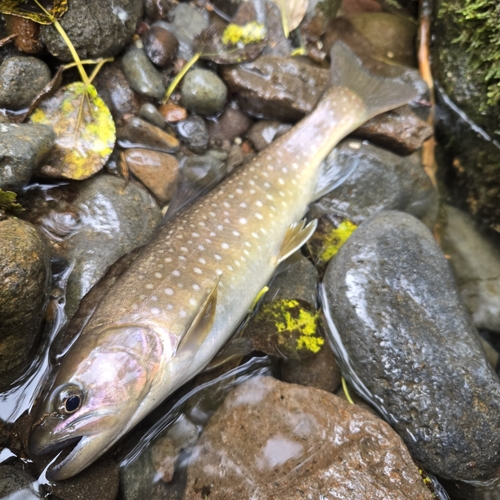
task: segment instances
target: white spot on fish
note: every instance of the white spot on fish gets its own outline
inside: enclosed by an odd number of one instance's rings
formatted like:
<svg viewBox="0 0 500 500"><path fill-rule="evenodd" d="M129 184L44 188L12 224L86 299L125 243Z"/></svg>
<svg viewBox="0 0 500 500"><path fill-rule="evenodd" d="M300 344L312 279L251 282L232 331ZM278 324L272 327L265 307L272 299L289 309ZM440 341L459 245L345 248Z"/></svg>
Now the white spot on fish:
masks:
<svg viewBox="0 0 500 500"><path fill-rule="evenodd" d="M272 156L268 155L266 157L267 160L272 160Z"/></svg>
<svg viewBox="0 0 500 500"><path fill-rule="evenodd" d="M269 171L273 171L274 169L275 168L271 165L268 165L267 168Z"/></svg>
<svg viewBox="0 0 500 500"><path fill-rule="evenodd" d="M174 270L172 273L173 276L179 277L181 274L179 270Z"/></svg>
<svg viewBox="0 0 500 500"><path fill-rule="evenodd" d="M168 310L173 310L173 305L169 303L169 305L168 303L166 307L167 309Z"/></svg>
<svg viewBox="0 0 500 500"><path fill-rule="evenodd" d="M255 212L255 215L259 220L263 220L264 217L262 216L263 215L257 212L256 214Z"/></svg>
<svg viewBox="0 0 500 500"><path fill-rule="evenodd" d="M284 185L285 183L283 179L281 178L279 178L278 181L280 185Z"/></svg>
<svg viewBox="0 0 500 500"><path fill-rule="evenodd" d="M201 243L198 247L198 248L200 251L204 251L205 249L204 245L201 245Z"/></svg>
<svg viewBox="0 0 500 500"><path fill-rule="evenodd" d="M198 225L202 227L205 227L206 225L203 221L199 221L201 222L198 222Z"/></svg>
<svg viewBox="0 0 500 500"><path fill-rule="evenodd" d="M248 256L250 255L248 251L249 250L243 249L244 254Z"/></svg>
<svg viewBox="0 0 500 500"><path fill-rule="evenodd" d="M259 238L258 234L254 232L251 233L252 237L257 238Z"/></svg>
<svg viewBox="0 0 500 500"><path fill-rule="evenodd" d="M227 202L223 202L223 206L226 208L230 208L230 204Z"/></svg>
<svg viewBox="0 0 500 500"><path fill-rule="evenodd" d="M178 259L182 261L186 261L186 257L182 255L180 255L179 254Z"/></svg>
<svg viewBox="0 0 500 500"><path fill-rule="evenodd" d="M147 296L143 294L142 293L139 297L140 300L144 300L146 297Z"/></svg>
<svg viewBox="0 0 500 500"><path fill-rule="evenodd" d="M271 184L270 183L266 181L267 182L263 182L265 183L263 184L265 188L270 188L271 186Z"/></svg>
<svg viewBox="0 0 500 500"><path fill-rule="evenodd" d="M295 170L299 169L298 168L298 164L296 163L292 163L292 168Z"/></svg>
<svg viewBox="0 0 500 500"><path fill-rule="evenodd" d="M247 204L245 202L241 202L239 206L242 208L247 208Z"/></svg>
<svg viewBox="0 0 500 500"><path fill-rule="evenodd" d="M151 309L151 313L155 315L158 315L160 313L160 309L159 309L155 307L154 307L152 308Z"/></svg>
<svg viewBox="0 0 500 500"><path fill-rule="evenodd" d="M240 218L239 221L240 224L247 224L247 219L245 218Z"/></svg>
<svg viewBox="0 0 500 500"><path fill-rule="evenodd" d="M191 233L193 237L197 237L196 238L200 236L199 233L193 232Z"/></svg>
<svg viewBox="0 0 500 500"><path fill-rule="evenodd" d="M225 242L224 241L221 245L222 248L225 249L229 249L229 244L228 244Z"/></svg>
<svg viewBox="0 0 500 500"><path fill-rule="evenodd" d="M182 234L178 234L176 237L179 239L183 239L183 235Z"/></svg>
<svg viewBox="0 0 500 500"><path fill-rule="evenodd" d="M150 283L149 283L145 285L145 288L149 290L153 289L154 287L154 285Z"/></svg>
<svg viewBox="0 0 500 500"><path fill-rule="evenodd" d="M283 191L279 191L279 195L283 197L285 196L285 193Z"/></svg>
<svg viewBox="0 0 500 500"><path fill-rule="evenodd" d="M245 246L250 247L252 246L250 242L246 241L244 242Z"/></svg>
<svg viewBox="0 0 500 500"><path fill-rule="evenodd" d="M222 273L223 275L222 270L218 269L215 270L217 271L215 271L218 276L222 275ZM222 285L222 283L219 284Z"/></svg>
<svg viewBox="0 0 500 500"><path fill-rule="evenodd" d="M226 266L229 271L233 271L233 267L230 265L228 265Z"/></svg>
<svg viewBox="0 0 500 500"><path fill-rule="evenodd" d="M284 173L288 173L288 169L285 167L283 167L282 170Z"/></svg>
<svg viewBox="0 0 500 500"><path fill-rule="evenodd" d="M203 258L199 258L198 260L201 264L205 265L206 264L206 260Z"/></svg>
<svg viewBox="0 0 500 500"><path fill-rule="evenodd" d="M179 316L180 318L184 318L188 315L187 314L184 310L180 310L179 312Z"/></svg>
<svg viewBox="0 0 500 500"><path fill-rule="evenodd" d="M218 254L214 254L215 259L220 261L221 259L222 261L222 257Z"/></svg>
<svg viewBox="0 0 500 500"><path fill-rule="evenodd" d="M256 204L258 207L262 207L263 205L263 204L259 199L258 201L257 199Z"/></svg>
<svg viewBox="0 0 500 500"><path fill-rule="evenodd" d="M154 275L156 278L160 279L162 278L162 274L158 272L157 271Z"/></svg>
<svg viewBox="0 0 500 500"><path fill-rule="evenodd" d="M200 290L200 286L197 284L193 284L192 287L195 291L199 291Z"/></svg>
<svg viewBox="0 0 500 500"><path fill-rule="evenodd" d="M221 231L224 229L224 226L222 225L218 225L217 228L220 232Z"/></svg>
<svg viewBox="0 0 500 500"><path fill-rule="evenodd" d="M211 217L215 217L217 215L213 212L209 212L209 214Z"/></svg>
<svg viewBox="0 0 500 500"><path fill-rule="evenodd" d="M200 268L196 267L195 268L194 266L193 271L198 274L202 274L202 270Z"/></svg>
<svg viewBox="0 0 500 500"><path fill-rule="evenodd" d="M166 294L170 296L174 294L174 292L172 288L165 288L164 291Z"/></svg>
<svg viewBox="0 0 500 500"><path fill-rule="evenodd" d="M237 190L236 188L236 193L241 195L242 193L243 195L243 190L239 188Z"/></svg>
<svg viewBox="0 0 500 500"><path fill-rule="evenodd" d="M194 306L197 304L196 300L194 298L190 298L189 301L190 304Z"/></svg>
<svg viewBox="0 0 500 500"><path fill-rule="evenodd" d="M235 236L240 236L240 233L238 231L234 230L233 232L232 230L232 234Z"/></svg>

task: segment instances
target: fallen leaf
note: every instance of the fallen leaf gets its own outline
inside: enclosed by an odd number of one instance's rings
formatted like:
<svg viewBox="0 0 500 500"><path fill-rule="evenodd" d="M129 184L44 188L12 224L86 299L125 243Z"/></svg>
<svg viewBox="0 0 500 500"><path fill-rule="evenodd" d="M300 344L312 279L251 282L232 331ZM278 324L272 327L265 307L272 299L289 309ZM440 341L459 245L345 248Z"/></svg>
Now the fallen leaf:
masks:
<svg viewBox="0 0 500 500"><path fill-rule="evenodd" d="M32 0L0 0L0 13L17 16L32 20L40 24L52 24L53 19L41 10L39 6ZM54 18L59 19L68 10L67 0L39 0L40 3Z"/></svg>
<svg viewBox="0 0 500 500"><path fill-rule="evenodd" d="M266 34L266 30L264 25L253 22L242 26L231 24L224 29L213 25L202 31L194 40L194 50L204 59L209 59L219 64L235 64L256 59L260 54L265 46Z"/></svg>
<svg viewBox="0 0 500 500"><path fill-rule="evenodd" d="M308 5L308 0L272 0L279 8L282 14L283 28L287 38L290 32L297 28L304 17L306 13Z"/></svg>
<svg viewBox="0 0 500 500"><path fill-rule="evenodd" d="M45 100L35 109L30 118L31 122L52 125L57 135L57 139L49 157L46 161L47 168L42 167L42 172L52 177L61 177L78 180L86 179L102 168L113 150L116 138L116 129L110 112L93 85L86 85L82 82L76 82L61 88L54 96Z"/></svg>

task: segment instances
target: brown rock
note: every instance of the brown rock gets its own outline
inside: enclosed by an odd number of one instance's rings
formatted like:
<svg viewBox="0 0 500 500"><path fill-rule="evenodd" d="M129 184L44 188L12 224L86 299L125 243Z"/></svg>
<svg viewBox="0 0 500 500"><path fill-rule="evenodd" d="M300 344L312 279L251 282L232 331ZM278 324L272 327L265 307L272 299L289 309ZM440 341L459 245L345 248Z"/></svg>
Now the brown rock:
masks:
<svg viewBox="0 0 500 500"><path fill-rule="evenodd" d="M252 121L248 115L239 109L237 105L233 104L234 105L227 106L219 118L208 123L208 128L210 139L215 142L221 142L225 140L232 142L236 137L241 136L245 133L252 123Z"/></svg>
<svg viewBox="0 0 500 500"><path fill-rule="evenodd" d="M260 151L264 149L270 145L272 141L276 139L288 131L292 126L286 123L282 123L276 120L260 120L249 129L246 136L252 143L257 150Z"/></svg>
<svg viewBox="0 0 500 500"><path fill-rule="evenodd" d="M267 499L281 499L294 500L310 498L361 500L432 499L432 495L423 483L418 471L401 439L387 424L356 405L350 405L333 395L320 390L282 383L269 377L256 377L244 383L232 391L210 420L192 454L184 500Z"/></svg>
<svg viewBox="0 0 500 500"><path fill-rule="evenodd" d="M186 109L171 102L167 102L169 103L159 106L159 111L162 115L166 122L172 123L176 123L182 121L186 119L188 115Z"/></svg>
<svg viewBox="0 0 500 500"><path fill-rule="evenodd" d="M14 41L15 46L21 51L28 54L37 54L42 50L43 46L39 39L39 24L38 24L31 20L16 16L10 15L5 15L6 27L9 35L13 34L17 35Z"/></svg>
<svg viewBox="0 0 500 500"><path fill-rule="evenodd" d="M148 31L143 34L142 39L145 51L151 61L158 66L165 68L171 63L179 47L179 42L174 34L160 26L153 26Z"/></svg>
<svg viewBox="0 0 500 500"><path fill-rule="evenodd" d="M165 203L171 200L177 187L179 172L179 167L177 159L172 155L152 150L137 148L125 150L125 158L127 166L132 172L154 195L161 203Z"/></svg>
<svg viewBox="0 0 500 500"><path fill-rule="evenodd" d="M396 153L406 155L411 154L422 146L425 140L432 136L433 132L433 128L414 113L408 105L405 105L383 114L376 116L364 124L355 131L353 135L370 141L377 145L385 147Z"/></svg>
<svg viewBox="0 0 500 500"><path fill-rule="evenodd" d="M252 114L284 120L296 121L312 110L327 83L329 75L329 70L315 67L296 58L286 57L262 56L254 61L247 64L222 68L222 75L231 90L238 92L239 102L243 108Z"/></svg>
<svg viewBox="0 0 500 500"><path fill-rule="evenodd" d="M176 152L180 146L178 139L159 128L137 117L132 117L121 127L117 128L117 139L128 146L133 145L147 147L156 150L166 152Z"/></svg>

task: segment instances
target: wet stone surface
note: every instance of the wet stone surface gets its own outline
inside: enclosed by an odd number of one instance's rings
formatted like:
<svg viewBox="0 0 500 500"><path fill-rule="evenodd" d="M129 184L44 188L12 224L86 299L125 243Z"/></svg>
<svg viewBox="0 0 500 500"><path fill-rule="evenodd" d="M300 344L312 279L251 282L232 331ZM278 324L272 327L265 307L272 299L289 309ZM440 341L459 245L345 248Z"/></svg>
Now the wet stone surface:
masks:
<svg viewBox="0 0 500 500"><path fill-rule="evenodd" d="M109 266L126 253L146 243L161 220L161 211L151 195L138 183L130 181L127 185L123 179L107 175L101 175L76 185L71 189L63 187L48 191L48 195L59 202L53 210L45 204L42 196L31 204L36 208L36 204L41 204L40 213L35 215L35 220L50 238L52 249L55 255L74 265L66 290L66 313L69 318L75 313L82 298L103 275Z"/></svg>
<svg viewBox="0 0 500 500"><path fill-rule="evenodd" d="M11 498L11 494L13 499L26 500L40 498L30 486L34 479L30 475L16 467L9 465L0 464L0 498Z"/></svg>
<svg viewBox="0 0 500 500"><path fill-rule="evenodd" d="M135 0L71 0L68 10L61 19L60 23L75 47L81 59L115 56L131 39L141 15L143 3ZM53 25L43 25L40 31L40 38L50 53L64 62L68 62L72 60L69 49Z"/></svg>
<svg viewBox="0 0 500 500"><path fill-rule="evenodd" d="M449 255L449 261L462 297L468 309L477 328L483 328L500 333L500 252L492 240L488 238L477 229L471 217L451 206L445 206L446 225L442 238L442 247L445 254Z"/></svg>
<svg viewBox="0 0 500 500"><path fill-rule="evenodd" d="M340 363L349 380L391 423L404 440L413 455L428 471L445 478L466 480L494 476L499 467L500 425L500 382L487 361L477 333L461 300L448 264L428 229L414 217L400 212L383 212L362 223L330 263L324 278L325 305L338 331L332 338L337 354L344 350Z"/></svg>
<svg viewBox="0 0 500 500"><path fill-rule="evenodd" d="M144 147L169 153L179 150L180 144L177 138L162 129L143 120L137 117L132 117L122 126L117 129L117 138L124 147Z"/></svg>
<svg viewBox="0 0 500 500"><path fill-rule="evenodd" d="M27 185L36 168L48 154L53 145L56 138L54 130L49 126L37 124L22 124L18 125L12 124L0 124L0 189L18 191Z"/></svg>
<svg viewBox="0 0 500 500"><path fill-rule="evenodd" d="M234 498L251 498L255 499L286 498L291 500L307 498L344 499L432 499L431 495L422 482L416 467L402 441L388 425L357 406L348 404L335 396L320 390L282 383L269 377L256 377L234 389L208 423L192 453L184 499L189 500L208 498L215 500Z"/></svg>
<svg viewBox="0 0 500 500"><path fill-rule="evenodd" d="M160 67L167 67L171 62L175 56L179 47L179 43L175 35L164 28L160 26L154 26L142 35L142 39L145 51L151 61L156 65Z"/></svg>
<svg viewBox="0 0 500 500"><path fill-rule="evenodd" d="M115 120L122 120L125 115L130 114L137 114L139 107L139 100L137 95L132 89L123 71L118 63L114 62L103 67L95 79L95 85L99 94L110 110Z"/></svg>
<svg viewBox="0 0 500 500"><path fill-rule="evenodd" d="M194 115L190 115L184 120L177 123L176 128L178 133L192 151L198 154L202 154L207 150L209 139L209 134L207 125L202 117Z"/></svg>
<svg viewBox="0 0 500 500"><path fill-rule="evenodd" d="M228 91L223 81L212 71L201 69L193 69L183 79L181 95L181 104L186 107L189 111L203 115L215 115L220 112L226 103Z"/></svg>
<svg viewBox="0 0 500 500"><path fill-rule="evenodd" d="M156 99L161 99L165 92L166 88L161 74L148 57L143 49L133 47L122 57L122 68L133 90L142 95Z"/></svg>
<svg viewBox="0 0 500 500"><path fill-rule="evenodd" d="M328 156L326 161L337 164L339 169L356 168L343 184L310 206L309 217L316 218L326 215L335 215L348 218L357 225L372 215L383 210L397 210L409 213L422 220L431 229L437 219L438 205L438 194L427 175L421 167L419 153L409 156L400 156L368 143L352 139L348 139L341 142L337 148Z"/></svg>
<svg viewBox="0 0 500 500"><path fill-rule="evenodd" d="M12 382L19 374L16 370L21 368L27 363L38 338L40 326L48 296L51 273L49 251L43 239L32 224L15 218L8 218L0 221L0 281L2 285L0 289L0 350L0 388L4 388L6 383Z"/></svg>
<svg viewBox="0 0 500 500"><path fill-rule="evenodd" d="M158 110L153 104L149 103L144 103L139 110L139 116L153 125L160 128L165 128L166 122L164 118Z"/></svg>
<svg viewBox="0 0 500 500"><path fill-rule="evenodd" d="M47 85L51 78L50 70L46 63L36 58L32 57L14 56L3 61L0 67L0 107L16 110L28 107L40 91Z"/></svg>

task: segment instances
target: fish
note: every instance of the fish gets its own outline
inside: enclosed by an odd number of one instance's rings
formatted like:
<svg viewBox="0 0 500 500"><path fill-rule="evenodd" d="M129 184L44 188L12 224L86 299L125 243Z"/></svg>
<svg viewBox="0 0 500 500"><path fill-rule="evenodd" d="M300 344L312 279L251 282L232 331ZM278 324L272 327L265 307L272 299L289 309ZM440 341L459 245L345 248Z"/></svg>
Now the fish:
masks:
<svg viewBox="0 0 500 500"><path fill-rule="evenodd" d="M207 193L179 212L165 223L100 302L62 361L37 406L28 444L29 451L35 455L66 448L71 451L47 471L50 480L63 480L79 473L107 451L123 436L172 393L206 367L247 314L260 290L267 284L281 262L298 250L314 233L316 220L306 223L304 218L309 204L341 183L347 173L325 168L323 161L338 142L373 116L405 104L416 97L414 89L406 84L370 74L355 55L340 41L332 46L330 81L315 108L289 131Z"/></svg>

